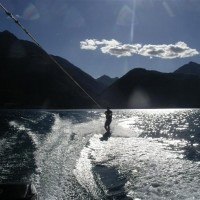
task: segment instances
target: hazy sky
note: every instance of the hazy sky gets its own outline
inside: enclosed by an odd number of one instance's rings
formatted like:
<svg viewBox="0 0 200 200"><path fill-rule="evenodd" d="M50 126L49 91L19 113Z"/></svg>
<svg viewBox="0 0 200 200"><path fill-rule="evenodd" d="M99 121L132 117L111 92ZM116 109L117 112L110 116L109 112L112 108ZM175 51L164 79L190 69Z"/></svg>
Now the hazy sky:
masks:
<svg viewBox="0 0 200 200"><path fill-rule="evenodd" d="M49 53L63 57L89 74L96 78L104 74L106 74L112 77L121 76L133 68L140 67L152 70L157 70L163 72L172 72L181 66L191 61L200 63L200 0L0 0L0 3L7 8L36 39L41 46ZM7 30L15 34L18 38L31 40L26 35L10 18L6 16L2 8L0 11L0 31Z"/></svg>

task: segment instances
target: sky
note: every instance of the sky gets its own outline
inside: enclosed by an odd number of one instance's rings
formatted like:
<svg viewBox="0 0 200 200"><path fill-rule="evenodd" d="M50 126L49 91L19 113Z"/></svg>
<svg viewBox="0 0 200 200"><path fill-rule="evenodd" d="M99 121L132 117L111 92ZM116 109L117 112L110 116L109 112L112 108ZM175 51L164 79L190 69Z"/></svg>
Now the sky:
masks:
<svg viewBox="0 0 200 200"><path fill-rule="evenodd" d="M105 74L111 77L120 77L132 69L140 67L149 70L154 70L162 72L172 72L191 61L200 63L200 0L0 0L0 2L7 10L11 12L45 50L50 54L61 56L95 78L97 78ZM10 17L6 16L4 11L0 7L0 31L7 30L14 34L20 39L31 40L11 19Z"/></svg>

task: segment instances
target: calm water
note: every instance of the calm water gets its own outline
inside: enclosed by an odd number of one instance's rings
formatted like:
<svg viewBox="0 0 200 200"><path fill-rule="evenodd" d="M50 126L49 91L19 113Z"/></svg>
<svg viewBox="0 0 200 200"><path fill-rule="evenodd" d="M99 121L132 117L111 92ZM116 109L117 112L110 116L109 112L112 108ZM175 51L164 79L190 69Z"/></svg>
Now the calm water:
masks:
<svg viewBox="0 0 200 200"><path fill-rule="evenodd" d="M200 181L200 109L154 109L152 110L113 110L113 121L111 125L111 134L105 134L104 125L104 110L60 111L23 111L19 110L11 111L0 111L0 183L17 182L31 182L35 185L41 200L66 200L75 199L79 200L98 199L160 199L200 199L200 193L199 189Z"/></svg>

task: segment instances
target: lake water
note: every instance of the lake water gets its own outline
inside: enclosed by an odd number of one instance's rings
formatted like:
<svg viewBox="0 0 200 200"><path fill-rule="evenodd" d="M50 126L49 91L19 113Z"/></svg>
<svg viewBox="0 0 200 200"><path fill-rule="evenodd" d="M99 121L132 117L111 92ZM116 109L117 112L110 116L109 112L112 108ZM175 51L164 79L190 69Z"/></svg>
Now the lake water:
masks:
<svg viewBox="0 0 200 200"><path fill-rule="evenodd" d="M113 121L111 125L111 134L105 133L104 126L104 122L105 118L103 110L68 110L54 111L46 110L42 111L38 110L12 110L8 111L4 110L0 112L0 183L9 183L32 182L35 186L41 200L66 200L75 199L79 200L98 199L133 199L137 200L162 199L200 199L200 192L199 188L200 182L200 109L154 109L144 110L140 109L138 110L113 110Z"/></svg>

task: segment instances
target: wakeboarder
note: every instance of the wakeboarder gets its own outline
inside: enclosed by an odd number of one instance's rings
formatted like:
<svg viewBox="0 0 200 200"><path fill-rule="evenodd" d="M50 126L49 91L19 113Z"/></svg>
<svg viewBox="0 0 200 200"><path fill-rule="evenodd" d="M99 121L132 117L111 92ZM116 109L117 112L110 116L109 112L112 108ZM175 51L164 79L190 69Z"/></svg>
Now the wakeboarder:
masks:
<svg viewBox="0 0 200 200"><path fill-rule="evenodd" d="M112 112L108 106L107 109L105 112L106 118L105 125L104 126L107 132L110 132L110 125L112 121Z"/></svg>

